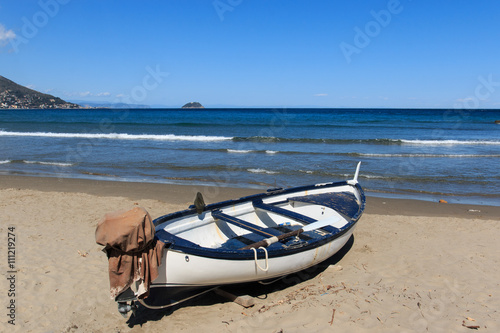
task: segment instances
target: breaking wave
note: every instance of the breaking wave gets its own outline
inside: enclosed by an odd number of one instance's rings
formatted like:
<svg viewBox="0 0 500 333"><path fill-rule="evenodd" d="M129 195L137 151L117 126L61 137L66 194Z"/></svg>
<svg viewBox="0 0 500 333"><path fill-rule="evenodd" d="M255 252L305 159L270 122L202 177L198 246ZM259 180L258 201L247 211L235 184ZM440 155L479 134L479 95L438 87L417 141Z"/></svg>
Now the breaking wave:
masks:
<svg viewBox="0 0 500 333"><path fill-rule="evenodd" d="M274 137L257 136L243 137L215 136L195 135L157 134L139 134L117 133L66 133L44 132L12 132L0 130L0 136L34 137L67 138L100 139L121 140L144 140L167 141L197 141L201 142L222 141L245 142L278 143L306 143L339 144L362 144L385 145L416 145L435 146L466 145L500 145L500 141L496 140L424 140L390 139L385 138L373 139L333 139L311 138L296 138ZM238 150L228 150L228 152L238 152Z"/></svg>
<svg viewBox="0 0 500 333"><path fill-rule="evenodd" d="M280 172L275 171L271 171L264 169L258 168L256 169L247 169L248 172L255 173L274 174L278 174Z"/></svg>
<svg viewBox="0 0 500 333"><path fill-rule="evenodd" d="M231 140L233 137L215 136L198 136L182 135L166 134L162 135L152 134L138 134L116 133L64 133L42 132L14 132L0 131L0 136L36 137L65 138L101 139L124 140L145 140L168 141L216 141Z"/></svg>

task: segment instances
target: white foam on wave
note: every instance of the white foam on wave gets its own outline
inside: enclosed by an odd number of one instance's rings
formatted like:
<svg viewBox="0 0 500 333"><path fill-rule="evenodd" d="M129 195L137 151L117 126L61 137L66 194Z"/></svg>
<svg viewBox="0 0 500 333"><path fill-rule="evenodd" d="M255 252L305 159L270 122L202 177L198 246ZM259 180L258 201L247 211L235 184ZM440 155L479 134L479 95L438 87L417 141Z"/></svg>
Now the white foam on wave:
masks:
<svg viewBox="0 0 500 333"><path fill-rule="evenodd" d="M231 149L227 149L227 152L230 153L250 153L254 151L252 150L241 150Z"/></svg>
<svg viewBox="0 0 500 333"><path fill-rule="evenodd" d="M267 153L265 154L275 154L279 152L276 151L268 150L264 151Z"/></svg>
<svg viewBox="0 0 500 333"><path fill-rule="evenodd" d="M74 165L71 163L53 162L34 161L31 161L23 160L24 163L28 164L32 164L49 165L59 166L66 167Z"/></svg>
<svg viewBox="0 0 500 333"><path fill-rule="evenodd" d="M279 173L275 171L271 171L264 169L259 168L255 169L248 169L246 170L252 173L258 173L273 174L277 174Z"/></svg>
<svg viewBox="0 0 500 333"><path fill-rule="evenodd" d="M7 164L11 162L11 160L2 160L1 162L0 160L0 164Z"/></svg>
<svg viewBox="0 0 500 333"><path fill-rule="evenodd" d="M399 140L404 144L421 145L500 145L500 141L475 140L407 140L401 139L403 140Z"/></svg>
<svg viewBox="0 0 500 333"><path fill-rule="evenodd" d="M0 131L0 136L36 137L66 138L102 139L127 140L146 140L169 141L215 141L232 140L232 137L214 136L198 136L182 135L166 134L162 135L152 134L138 134L116 133L63 133L41 132L14 132Z"/></svg>
<svg viewBox="0 0 500 333"><path fill-rule="evenodd" d="M370 179L385 179L387 178L383 176L373 175L368 175L364 174L360 176L361 178ZM348 176L347 174L346 176Z"/></svg>

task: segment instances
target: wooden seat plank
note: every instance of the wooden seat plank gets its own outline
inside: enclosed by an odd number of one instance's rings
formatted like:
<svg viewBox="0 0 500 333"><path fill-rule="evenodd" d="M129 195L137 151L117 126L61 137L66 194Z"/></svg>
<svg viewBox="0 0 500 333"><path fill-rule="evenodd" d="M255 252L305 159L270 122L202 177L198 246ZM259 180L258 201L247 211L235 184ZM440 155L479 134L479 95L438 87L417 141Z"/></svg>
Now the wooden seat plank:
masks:
<svg viewBox="0 0 500 333"><path fill-rule="evenodd" d="M263 228L256 225L232 216L225 214L220 210L216 210L211 213L213 218L221 220L252 232L253 233L260 235L264 237L271 237L280 235L282 233L274 229L267 228Z"/></svg>
<svg viewBox="0 0 500 333"><path fill-rule="evenodd" d="M271 212L282 216L287 217L305 224L309 224L317 221L317 220L302 214L294 212L291 211L280 207L268 204L266 204L261 201L254 201L253 204L254 208L255 208Z"/></svg>

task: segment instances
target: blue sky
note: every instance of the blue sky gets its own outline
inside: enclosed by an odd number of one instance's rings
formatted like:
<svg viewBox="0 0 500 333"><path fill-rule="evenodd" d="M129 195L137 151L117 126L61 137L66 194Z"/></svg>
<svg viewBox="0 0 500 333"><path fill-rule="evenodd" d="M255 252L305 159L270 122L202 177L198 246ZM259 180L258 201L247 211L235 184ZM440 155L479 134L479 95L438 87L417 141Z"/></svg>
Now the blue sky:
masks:
<svg viewBox="0 0 500 333"><path fill-rule="evenodd" d="M349 107L500 108L500 5L499 1L431 0L348 1L322 0L313 1L277 0L164 0L160 1L44 0L0 0L0 74L20 84L70 100L122 102L172 107L178 107L190 101L198 101L207 107L231 106L250 107Z"/></svg>

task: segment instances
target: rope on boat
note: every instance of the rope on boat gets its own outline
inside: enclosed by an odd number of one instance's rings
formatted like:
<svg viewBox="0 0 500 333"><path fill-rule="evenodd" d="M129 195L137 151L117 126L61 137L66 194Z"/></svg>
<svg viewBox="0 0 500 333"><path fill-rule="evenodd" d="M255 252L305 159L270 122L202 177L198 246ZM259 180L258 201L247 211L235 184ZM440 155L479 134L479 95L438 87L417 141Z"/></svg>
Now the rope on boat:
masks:
<svg viewBox="0 0 500 333"><path fill-rule="evenodd" d="M278 278L268 282L260 281L257 282L263 285L269 285L274 283L284 278L284 276L282 276Z"/></svg>
<svg viewBox="0 0 500 333"><path fill-rule="evenodd" d="M266 248L261 246L257 249L261 249L263 250L265 254L265 258L266 266L267 267L263 268L258 264L257 255L257 251L255 248L251 248L254 252L254 257L256 266L262 271L265 272L267 272L269 268L268 255L267 249Z"/></svg>
<svg viewBox="0 0 500 333"><path fill-rule="evenodd" d="M218 288L218 286L217 286L201 292L183 299L166 305L158 306L149 305L145 303L143 299L138 299L139 303L141 304L145 307L154 310L158 310L163 309L174 306L178 304L186 301L196 297L214 290Z"/></svg>

